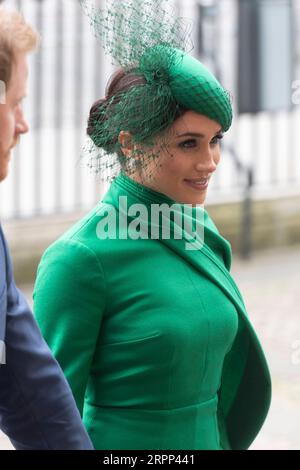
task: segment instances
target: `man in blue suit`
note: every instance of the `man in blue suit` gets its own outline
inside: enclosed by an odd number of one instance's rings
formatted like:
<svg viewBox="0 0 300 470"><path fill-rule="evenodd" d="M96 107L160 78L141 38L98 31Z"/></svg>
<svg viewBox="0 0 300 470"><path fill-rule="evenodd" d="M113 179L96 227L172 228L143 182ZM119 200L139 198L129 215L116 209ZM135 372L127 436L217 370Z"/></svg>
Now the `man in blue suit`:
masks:
<svg viewBox="0 0 300 470"><path fill-rule="evenodd" d="M50 449L93 450L91 442L83 426L70 389L57 362L53 357L38 328L27 302L15 285L8 248L0 226L0 427L7 435L16 449ZM0 181L6 178L12 149L17 143L21 135L29 131L22 109L22 100L25 96L28 71L27 54L37 47L38 35L24 20L20 14L0 8Z"/></svg>

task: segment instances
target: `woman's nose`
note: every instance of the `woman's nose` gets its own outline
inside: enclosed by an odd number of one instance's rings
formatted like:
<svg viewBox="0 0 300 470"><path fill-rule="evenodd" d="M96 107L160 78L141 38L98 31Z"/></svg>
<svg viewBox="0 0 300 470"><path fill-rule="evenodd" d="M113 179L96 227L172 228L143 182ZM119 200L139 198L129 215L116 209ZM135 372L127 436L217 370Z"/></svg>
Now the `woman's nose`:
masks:
<svg viewBox="0 0 300 470"><path fill-rule="evenodd" d="M204 154L202 154L201 159L197 162L196 166L196 170L199 172L212 173L216 170L219 159L218 158L216 162L216 156L214 152L208 151Z"/></svg>
<svg viewBox="0 0 300 470"><path fill-rule="evenodd" d="M25 118L22 118L16 125L16 134L18 135L27 133L29 130L29 126Z"/></svg>

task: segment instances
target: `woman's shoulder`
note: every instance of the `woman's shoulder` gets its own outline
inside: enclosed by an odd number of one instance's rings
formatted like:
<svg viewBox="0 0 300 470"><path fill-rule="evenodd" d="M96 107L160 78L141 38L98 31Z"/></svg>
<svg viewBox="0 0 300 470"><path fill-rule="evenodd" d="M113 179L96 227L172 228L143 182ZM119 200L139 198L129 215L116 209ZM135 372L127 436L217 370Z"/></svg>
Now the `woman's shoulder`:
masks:
<svg viewBox="0 0 300 470"><path fill-rule="evenodd" d="M97 223L99 216L103 211L103 204L104 203L100 202L91 210L84 216L76 222L65 232L61 236L56 242L65 241L63 242L70 241L76 241L81 242L84 244L89 242L89 238L93 236Z"/></svg>
<svg viewBox="0 0 300 470"><path fill-rule="evenodd" d="M85 238L82 232L92 218L93 210L47 248L42 257L39 264L33 294L35 315L42 323L46 317L56 318L57 313L68 318L68 314L77 315L81 318L82 314L95 315L95 319L105 306L106 300L106 278L100 256L98 256Z"/></svg>
<svg viewBox="0 0 300 470"><path fill-rule="evenodd" d="M87 214L73 225L48 247L45 251L42 257L42 261L50 261L54 260L58 262L60 258L65 263L73 259L78 261L80 259L81 263L88 262L89 264L93 261L99 263L100 248L101 242L97 237L97 225L98 223L104 208L102 203L100 202Z"/></svg>

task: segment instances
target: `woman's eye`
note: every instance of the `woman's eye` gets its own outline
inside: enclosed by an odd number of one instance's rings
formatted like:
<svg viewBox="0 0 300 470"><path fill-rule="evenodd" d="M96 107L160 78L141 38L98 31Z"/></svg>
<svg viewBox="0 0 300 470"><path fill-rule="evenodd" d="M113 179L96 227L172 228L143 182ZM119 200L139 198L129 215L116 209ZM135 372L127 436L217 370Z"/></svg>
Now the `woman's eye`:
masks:
<svg viewBox="0 0 300 470"><path fill-rule="evenodd" d="M196 147L197 143L195 139L189 139L185 141L180 143L179 146L182 148L192 148Z"/></svg>
<svg viewBox="0 0 300 470"><path fill-rule="evenodd" d="M219 141L223 138L223 134L219 134L217 135L212 139L211 144L215 145L219 143Z"/></svg>

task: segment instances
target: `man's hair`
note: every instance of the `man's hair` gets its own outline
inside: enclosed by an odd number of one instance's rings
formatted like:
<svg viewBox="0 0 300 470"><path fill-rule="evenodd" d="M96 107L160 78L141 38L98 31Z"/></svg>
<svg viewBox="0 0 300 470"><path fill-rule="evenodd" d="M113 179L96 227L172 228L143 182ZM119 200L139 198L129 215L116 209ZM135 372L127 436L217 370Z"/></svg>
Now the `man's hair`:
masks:
<svg viewBox="0 0 300 470"><path fill-rule="evenodd" d="M11 77L13 65L15 64L17 53L22 53L27 54L34 50L37 46L39 42L39 35L27 22L26 24L24 17L19 12L6 9L0 6L0 81L3 81L8 89Z"/></svg>

